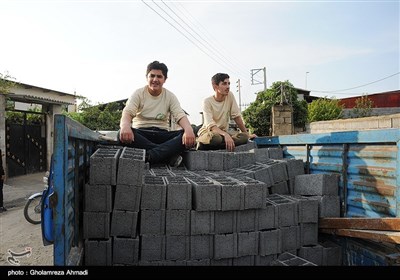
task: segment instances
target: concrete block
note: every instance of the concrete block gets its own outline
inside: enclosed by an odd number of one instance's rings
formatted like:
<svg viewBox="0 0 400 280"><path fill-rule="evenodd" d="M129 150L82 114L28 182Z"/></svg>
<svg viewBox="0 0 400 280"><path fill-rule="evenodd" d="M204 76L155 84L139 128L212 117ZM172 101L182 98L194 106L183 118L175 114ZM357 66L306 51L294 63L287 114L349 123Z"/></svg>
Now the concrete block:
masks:
<svg viewBox="0 0 400 280"><path fill-rule="evenodd" d="M129 185L141 186L142 182L142 177L144 176L146 168L145 157L145 149L138 149L134 148L124 147L119 158L118 163L117 182L118 184Z"/></svg>
<svg viewBox="0 0 400 280"><path fill-rule="evenodd" d="M306 174L300 175L295 176L295 184L294 193L298 195L338 195L338 182L339 176L335 174Z"/></svg>
<svg viewBox="0 0 400 280"><path fill-rule="evenodd" d="M238 240L238 251L237 255L238 257L259 255L258 254L259 248L259 232L255 231L257 232L245 232L239 233L237 234ZM254 265L254 260L253 263Z"/></svg>
<svg viewBox="0 0 400 280"><path fill-rule="evenodd" d="M90 156L90 176L89 181L90 185L116 185L118 162L118 158L120 154L120 149L115 149L99 148Z"/></svg>
<svg viewBox="0 0 400 280"><path fill-rule="evenodd" d="M123 185L117 184L115 193L114 204L114 210L124 210L129 211L138 212L140 208L141 195L142 187L140 186L127 185Z"/></svg>
<svg viewBox="0 0 400 280"><path fill-rule="evenodd" d="M221 185L214 182L209 181L205 183L198 183L196 182L192 183L193 188L192 189L193 194L192 199L193 209L199 211L206 211L221 210Z"/></svg>
<svg viewBox="0 0 400 280"><path fill-rule="evenodd" d="M110 213L96 212L84 212L83 215L83 235L84 239L99 238L108 239L110 236Z"/></svg>
<svg viewBox="0 0 400 280"><path fill-rule="evenodd" d="M312 245L317 245L318 243L318 224L316 223L301 223L300 226L300 232L301 246Z"/></svg>
<svg viewBox="0 0 400 280"><path fill-rule="evenodd" d="M298 256L311 262L317 265L317 266L321 266L323 262L323 248L321 245L317 244L317 245L306 246L302 246L298 251Z"/></svg>
<svg viewBox="0 0 400 280"><path fill-rule="evenodd" d="M265 230L277 228L279 227L278 220L277 206L273 204L269 203L266 203L265 208L266 209L257 209L258 223L258 227L257 225L258 230Z"/></svg>
<svg viewBox="0 0 400 280"><path fill-rule="evenodd" d="M290 193L289 187L288 186L287 181L281 181L283 182L278 182L273 184L269 189L270 190L270 194L278 194L289 195Z"/></svg>
<svg viewBox="0 0 400 280"><path fill-rule="evenodd" d="M237 152L237 154L239 158L239 167L244 166L251 164L254 164L256 162L255 158L255 154L254 152L246 151L244 152Z"/></svg>
<svg viewBox="0 0 400 280"><path fill-rule="evenodd" d="M303 196L294 195L292 196L288 196L288 198L295 200L293 201L298 201L298 211L299 223L317 223L318 221L318 209L319 205L318 200Z"/></svg>
<svg viewBox="0 0 400 280"><path fill-rule="evenodd" d="M233 233L237 231L237 215L238 211L215 211L214 214L214 222L215 220L214 226L214 230L216 234L231 233Z"/></svg>
<svg viewBox="0 0 400 280"><path fill-rule="evenodd" d="M193 235L195 236L190 236L190 259L192 260L211 259L213 258L214 244L214 235Z"/></svg>
<svg viewBox="0 0 400 280"><path fill-rule="evenodd" d="M137 236L138 226L138 212L137 212L115 210L112 212L111 227L111 236L126 237L134 238Z"/></svg>
<svg viewBox="0 0 400 280"><path fill-rule="evenodd" d="M166 185L165 178L161 177L149 176L144 176L144 183L142 187L141 204L141 209L148 209L161 210L166 208Z"/></svg>
<svg viewBox="0 0 400 280"><path fill-rule="evenodd" d="M342 264L342 256L341 247L333 242L327 241L322 241L324 242L320 242L320 244L323 248L323 266L341 266Z"/></svg>
<svg viewBox="0 0 400 280"><path fill-rule="evenodd" d="M271 184L276 183L284 181L285 181L289 180L286 165L286 163L281 161L270 159L272 160L264 161L263 163L259 163L259 165L266 166L269 170L271 178Z"/></svg>
<svg viewBox="0 0 400 280"><path fill-rule="evenodd" d="M190 237L188 236L176 235L178 236L168 236L167 234L166 239L166 251L165 249L166 256L166 260L188 260L190 257Z"/></svg>
<svg viewBox="0 0 400 280"><path fill-rule="evenodd" d="M242 232L257 231L258 229L258 213L256 209L247 209L249 210L236 211L237 215L237 232Z"/></svg>
<svg viewBox="0 0 400 280"><path fill-rule="evenodd" d="M192 186L190 182L186 178L182 176L178 176L174 177L170 177L166 179L167 187L167 202L166 209L184 209L188 210L192 209Z"/></svg>
<svg viewBox="0 0 400 280"><path fill-rule="evenodd" d="M113 264L116 265L138 265L139 259L139 238L126 238L114 237L113 240Z"/></svg>
<svg viewBox="0 0 400 280"><path fill-rule="evenodd" d="M223 162L224 166L223 170L227 171L228 170L240 167L239 156L237 153L233 152L223 152L224 157L224 161Z"/></svg>
<svg viewBox="0 0 400 280"><path fill-rule="evenodd" d="M190 210L166 210L166 221L165 226L166 232L165 230L166 235L189 235L190 233Z"/></svg>
<svg viewBox="0 0 400 280"><path fill-rule="evenodd" d="M224 153L216 151L208 151L208 163L207 170L214 171L223 171L224 169L224 160L225 158Z"/></svg>
<svg viewBox="0 0 400 280"><path fill-rule="evenodd" d="M103 240L91 240L85 239L85 261L84 266L112 266L112 243L111 239Z"/></svg>
<svg viewBox="0 0 400 280"><path fill-rule="evenodd" d="M258 148L253 150L255 154L255 161L258 162L262 162L268 159L269 159L269 153L267 148Z"/></svg>
<svg viewBox="0 0 400 280"><path fill-rule="evenodd" d="M214 233L214 212L212 211L196 211L192 210L190 213L191 223L190 222L191 228L190 234L193 235L206 234L210 234Z"/></svg>
<svg viewBox="0 0 400 280"><path fill-rule="evenodd" d="M280 229L273 229L275 230L261 231L259 233L260 246L259 249L259 255L264 256L272 255L275 254L279 254L282 252L281 233Z"/></svg>
<svg viewBox="0 0 400 280"><path fill-rule="evenodd" d="M161 235L165 234L165 219L166 221L165 214L165 210L143 210L139 212L140 214L140 235Z"/></svg>
<svg viewBox="0 0 400 280"><path fill-rule="evenodd" d="M276 159L278 160L283 159L283 152L282 148L268 148L268 152L270 160L271 159Z"/></svg>
<svg viewBox="0 0 400 280"><path fill-rule="evenodd" d="M286 165L288 176L289 179L293 179L298 175L304 175L305 173L305 168L304 163L302 159L286 159L282 160L286 163Z"/></svg>
<svg viewBox="0 0 400 280"><path fill-rule="evenodd" d="M254 149L257 149L257 144L255 142L251 141L248 142L248 143L241 145L235 147L235 152L243 152L250 151Z"/></svg>
<svg viewBox="0 0 400 280"><path fill-rule="evenodd" d="M229 258L233 258L237 257L237 246L238 242L236 233L232 233L234 234L216 234L214 237L214 258L217 259Z"/></svg>
<svg viewBox="0 0 400 280"><path fill-rule="evenodd" d="M141 251L140 258L140 259L146 261L154 261L165 260L165 235L142 235L144 236L140 236Z"/></svg>
<svg viewBox="0 0 400 280"><path fill-rule="evenodd" d="M84 191L84 203L85 201L84 207L85 211L90 212L112 212L112 190L111 185L95 185L85 184Z"/></svg>
<svg viewBox="0 0 400 280"><path fill-rule="evenodd" d="M280 227L281 235L282 252L299 249L302 245L301 243L300 228L299 226L289 226L287 227Z"/></svg>
<svg viewBox="0 0 400 280"><path fill-rule="evenodd" d="M320 218L327 217L340 217L340 197L338 196L331 196L326 195L322 196L310 196L309 199L313 199L318 201L318 215Z"/></svg>
<svg viewBox="0 0 400 280"><path fill-rule="evenodd" d="M278 219L278 223L279 227L297 225L299 220L298 217L298 202L291 199L287 196L276 194L275 194L267 196L266 202L276 206L277 208Z"/></svg>
<svg viewBox="0 0 400 280"><path fill-rule="evenodd" d="M207 151L197 150L195 151L187 151L183 153L183 162L185 166L188 170L207 170L208 166L208 156L209 152Z"/></svg>

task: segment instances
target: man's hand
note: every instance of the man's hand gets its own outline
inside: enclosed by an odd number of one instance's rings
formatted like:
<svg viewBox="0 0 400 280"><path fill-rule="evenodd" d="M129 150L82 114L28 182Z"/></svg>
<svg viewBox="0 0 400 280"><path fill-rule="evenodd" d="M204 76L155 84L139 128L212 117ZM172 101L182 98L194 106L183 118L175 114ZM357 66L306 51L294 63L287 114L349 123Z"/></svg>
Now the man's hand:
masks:
<svg viewBox="0 0 400 280"><path fill-rule="evenodd" d="M233 152L235 148L235 144L233 139L232 138L228 133L224 133L223 135L226 146L226 148L229 152Z"/></svg>
<svg viewBox="0 0 400 280"><path fill-rule="evenodd" d="M131 127L130 127L125 126L120 129L120 141L123 143L129 144L133 142L134 140L134 135L132 130Z"/></svg>
<svg viewBox="0 0 400 280"><path fill-rule="evenodd" d="M193 147L195 143L195 136L192 128L190 126L190 129L185 130L185 131L182 137L182 144L184 144L187 149L189 149Z"/></svg>
<svg viewBox="0 0 400 280"><path fill-rule="evenodd" d="M255 139L253 138L259 137L255 134L249 134L249 139Z"/></svg>

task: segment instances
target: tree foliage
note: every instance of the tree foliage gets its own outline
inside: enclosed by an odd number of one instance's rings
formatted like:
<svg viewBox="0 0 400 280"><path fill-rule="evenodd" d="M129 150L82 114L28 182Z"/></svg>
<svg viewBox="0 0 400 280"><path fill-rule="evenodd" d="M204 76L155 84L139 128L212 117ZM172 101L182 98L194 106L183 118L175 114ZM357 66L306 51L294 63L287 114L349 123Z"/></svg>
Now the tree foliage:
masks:
<svg viewBox="0 0 400 280"><path fill-rule="evenodd" d="M83 97L78 107L78 112L64 112L64 114L73 119L79 122L85 126L93 130L119 130L119 124L122 113L122 111L119 107L118 103L116 102L109 103L105 106L98 105L94 106L90 104L92 103L87 98Z"/></svg>
<svg viewBox="0 0 400 280"><path fill-rule="evenodd" d="M271 113L273 105L278 104L283 100L293 105L293 111L294 125L297 127L304 127L307 120L307 104L305 100L299 101L297 97L297 91L289 81L282 82L278 81L278 82L273 83L271 87L265 91L259 92L257 94L256 100L245 110L242 113L244 121L251 131L259 136L265 136L270 135L271 119ZM281 91L284 91L286 98L282 98Z"/></svg>
<svg viewBox="0 0 400 280"><path fill-rule="evenodd" d="M352 115L356 117L356 118L365 117L371 116L372 110L374 104L372 100L366 95L362 95L362 96L356 99L355 101L355 105L352 111Z"/></svg>
<svg viewBox="0 0 400 280"><path fill-rule="evenodd" d="M312 101L308 106L308 122L322 121L340 119L343 113L343 105L340 105L340 101L334 98L330 99L326 97Z"/></svg>
<svg viewBox="0 0 400 280"><path fill-rule="evenodd" d="M5 74L1 73L0 74L0 93L7 94L9 93L10 89L16 86L18 84L15 82L15 78L11 76L8 72L5 72Z"/></svg>

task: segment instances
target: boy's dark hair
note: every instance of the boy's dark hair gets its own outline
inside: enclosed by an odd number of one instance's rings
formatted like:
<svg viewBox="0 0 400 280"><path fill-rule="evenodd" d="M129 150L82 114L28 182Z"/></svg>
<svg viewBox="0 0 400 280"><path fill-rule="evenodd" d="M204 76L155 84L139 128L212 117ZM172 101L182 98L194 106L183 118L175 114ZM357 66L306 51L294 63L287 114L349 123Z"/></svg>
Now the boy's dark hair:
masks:
<svg viewBox="0 0 400 280"><path fill-rule="evenodd" d="M219 83L224 81L225 79L230 78L228 74L222 73L218 73L216 74L211 78L212 84L218 85Z"/></svg>
<svg viewBox="0 0 400 280"><path fill-rule="evenodd" d="M154 61L150 63L149 63L147 67L146 74L146 78L148 74L151 70L161 70L165 78L167 78L168 69L166 65L163 63L158 62L160 61Z"/></svg>

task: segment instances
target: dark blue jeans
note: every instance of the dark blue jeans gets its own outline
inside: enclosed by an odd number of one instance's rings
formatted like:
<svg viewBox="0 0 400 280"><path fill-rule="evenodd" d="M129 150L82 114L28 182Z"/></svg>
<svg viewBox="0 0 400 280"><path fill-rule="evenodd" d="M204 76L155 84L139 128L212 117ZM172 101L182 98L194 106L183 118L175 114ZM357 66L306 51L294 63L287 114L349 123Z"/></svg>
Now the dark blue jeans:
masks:
<svg viewBox="0 0 400 280"><path fill-rule="evenodd" d="M120 131L118 131L117 137L119 144L133 148L146 149L146 155L150 164L163 163L168 163L169 159L174 156L182 153L185 147L182 143L183 130L173 131L169 131L155 127L148 128L140 128L136 129L132 128L134 135L134 140L131 144L120 143Z"/></svg>

